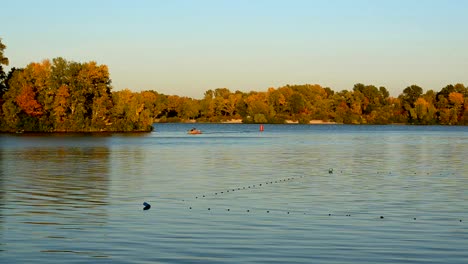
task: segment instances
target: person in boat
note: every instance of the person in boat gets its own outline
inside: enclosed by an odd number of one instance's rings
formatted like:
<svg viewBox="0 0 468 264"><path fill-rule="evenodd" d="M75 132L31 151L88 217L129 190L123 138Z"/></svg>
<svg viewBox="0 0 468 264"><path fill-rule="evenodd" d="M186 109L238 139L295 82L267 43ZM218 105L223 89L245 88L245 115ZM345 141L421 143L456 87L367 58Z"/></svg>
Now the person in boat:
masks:
<svg viewBox="0 0 468 264"><path fill-rule="evenodd" d="M201 131L195 128L192 128L192 129L188 131L188 133L193 134L201 134Z"/></svg>

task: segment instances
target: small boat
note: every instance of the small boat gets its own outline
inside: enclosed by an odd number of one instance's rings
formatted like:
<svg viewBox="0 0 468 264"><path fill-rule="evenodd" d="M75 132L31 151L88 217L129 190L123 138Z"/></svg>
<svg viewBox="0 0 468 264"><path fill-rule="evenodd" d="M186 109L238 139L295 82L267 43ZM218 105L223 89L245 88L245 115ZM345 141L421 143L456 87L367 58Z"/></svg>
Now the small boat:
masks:
<svg viewBox="0 0 468 264"><path fill-rule="evenodd" d="M187 132L189 133L187 134L202 134L201 130L200 130L193 128Z"/></svg>

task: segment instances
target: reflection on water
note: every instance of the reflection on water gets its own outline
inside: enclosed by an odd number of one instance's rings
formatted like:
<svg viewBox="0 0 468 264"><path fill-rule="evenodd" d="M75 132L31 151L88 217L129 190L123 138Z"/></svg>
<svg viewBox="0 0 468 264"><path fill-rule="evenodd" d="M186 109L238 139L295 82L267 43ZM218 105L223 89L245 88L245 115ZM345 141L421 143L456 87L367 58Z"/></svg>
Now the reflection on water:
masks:
<svg viewBox="0 0 468 264"><path fill-rule="evenodd" d="M14 200L22 204L33 206L40 206L43 204L58 206L71 210L76 206L80 208L92 208L106 205L108 178L108 159L109 153L108 149L104 147L87 148L70 148L66 147L49 149L45 148L35 148L12 153L3 160L9 165L5 166L6 174L13 174L11 170L14 168L15 181L8 188L14 195Z"/></svg>
<svg viewBox="0 0 468 264"><path fill-rule="evenodd" d="M5 248L7 252L20 246L34 250L37 246L39 252L43 252L60 251L68 244L88 228L94 228L105 225L107 221L107 215L109 175L109 151L107 146L99 144L92 146L81 146L81 142L85 138L48 138L52 145L40 138L36 140L28 138L23 142L17 137L4 136L2 140L1 157L1 194L1 208L3 224L8 226L8 232L3 235L3 241L6 241ZM41 244L34 244L39 240ZM30 257L36 256L37 252Z"/></svg>
<svg viewBox="0 0 468 264"><path fill-rule="evenodd" d="M3 211L4 211L6 206L5 197L6 192L5 188L4 183L5 176L3 168L4 168L3 161L3 151L1 146L3 145L2 138L0 137L0 148L0 252L4 251L3 247L5 247L3 235L4 231L4 216L5 218Z"/></svg>
<svg viewBox="0 0 468 264"><path fill-rule="evenodd" d="M269 125L260 133L257 125L224 125L196 124L205 134L193 136L185 133L193 124L157 124L155 133L139 134L76 135L1 135L0 162L0 259L10 262L43 262L200 263L429 263L465 263L468 258L468 231L466 227L468 220L468 166L465 162L468 148L468 129L463 127L355 126L331 126ZM143 211L144 200L152 205L150 210Z"/></svg>

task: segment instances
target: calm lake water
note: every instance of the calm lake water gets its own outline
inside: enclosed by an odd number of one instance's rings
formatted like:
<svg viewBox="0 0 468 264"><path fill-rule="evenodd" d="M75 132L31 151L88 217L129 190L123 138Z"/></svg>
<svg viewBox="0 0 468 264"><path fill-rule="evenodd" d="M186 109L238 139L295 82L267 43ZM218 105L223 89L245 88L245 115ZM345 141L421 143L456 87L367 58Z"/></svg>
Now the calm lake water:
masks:
<svg viewBox="0 0 468 264"><path fill-rule="evenodd" d="M36 134L0 135L0 263L468 263L468 127L412 126L265 125L265 132L259 132L259 125L227 124L195 124L205 134L188 136L187 132L194 124L155 124L155 132L139 134ZM151 204L151 210L143 210L143 201Z"/></svg>

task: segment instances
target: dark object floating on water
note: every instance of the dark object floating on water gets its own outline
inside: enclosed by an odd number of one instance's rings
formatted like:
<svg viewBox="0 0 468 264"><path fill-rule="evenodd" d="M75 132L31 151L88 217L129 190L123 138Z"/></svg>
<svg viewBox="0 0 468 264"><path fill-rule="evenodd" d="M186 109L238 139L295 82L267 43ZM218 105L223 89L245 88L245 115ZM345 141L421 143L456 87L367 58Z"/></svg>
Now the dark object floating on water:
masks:
<svg viewBox="0 0 468 264"><path fill-rule="evenodd" d="M380 219L384 219L384 216L380 216Z"/></svg>
<svg viewBox="0 0 468 264"><path fill-rule="evenodd" d="M151 206L149 203L145 202L143 203L144 207L143 210L148 210L152 207Z"/></svg>
<svg viewBox="0 0 468 264"><path fill-rule="evenodd" d="M333 172L333 168L330 168L329 170L329 174L332 174Z"/></svg>

